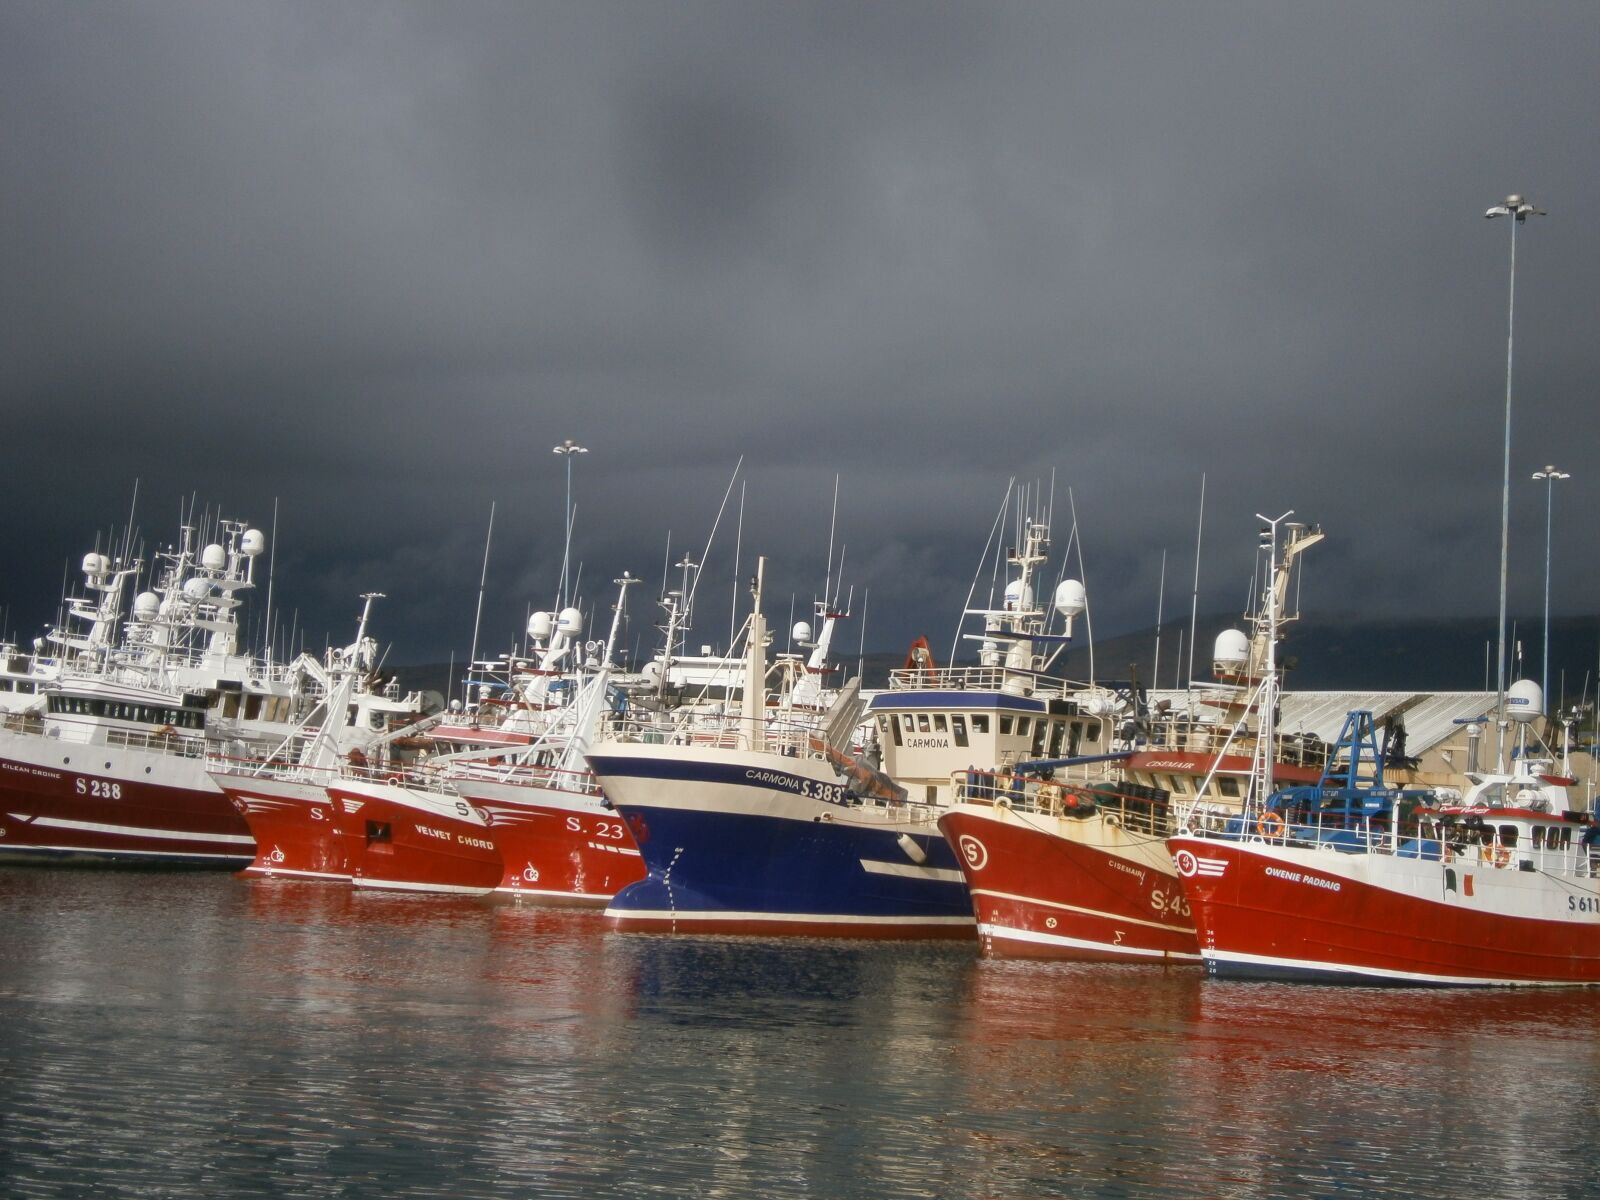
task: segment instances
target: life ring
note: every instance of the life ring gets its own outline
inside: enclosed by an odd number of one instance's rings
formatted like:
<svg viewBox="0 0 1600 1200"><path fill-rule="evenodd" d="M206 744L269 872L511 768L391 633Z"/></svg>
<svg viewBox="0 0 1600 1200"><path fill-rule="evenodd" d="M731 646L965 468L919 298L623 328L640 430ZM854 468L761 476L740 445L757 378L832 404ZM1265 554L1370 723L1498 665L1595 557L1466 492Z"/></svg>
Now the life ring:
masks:
<svg viewBox="0 0 1600 1200"><path fill-rule="evenodd" d="M1269 840L1282 837L1286 834L1287 826L1285 820L1279 813L1272 811L1262 813L1256 824L1257 833L1262 837Z"/></svg>

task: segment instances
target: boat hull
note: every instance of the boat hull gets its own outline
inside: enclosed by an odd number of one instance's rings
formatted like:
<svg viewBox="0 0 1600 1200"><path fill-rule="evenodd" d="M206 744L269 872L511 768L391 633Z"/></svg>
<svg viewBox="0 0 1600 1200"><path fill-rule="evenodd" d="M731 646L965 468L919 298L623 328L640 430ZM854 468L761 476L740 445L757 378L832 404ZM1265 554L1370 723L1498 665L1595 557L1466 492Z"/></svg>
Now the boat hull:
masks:
<svg viewBox="0 0 1600 1200"><path fill-rule="evenodd" d="M1273 979L1401 985L1481 986L1600 985L1600 878L1492 864L1469 854L1449 862L1390 853L1351 853L1278 843L1181 836L1168 843L1197 921L1202 957L1210 975L1227 979Z"/></svg>
<svg viewBox="0 0 1600 1200"><path fill-rule="evenodd" d="M336 819L350 856L351 882L355 887L429 893L484 895L494 891L504 872L502 861L485 819L460 798L410 789L396 782L340 779L326 789L337 810Z"/></svg>
<svg viewBox="0 0 1600 1200"><path fill-rule="evenodd" d="M1163 841L1147 834L1130 833L1098 812L1076 818L1017 813L1002 805L961 802L942 815L938 822L967 878L982 952L989 957L1007 958L1199 964L1199 949L1188 905Z"/></svg>
<svg viewBox="0 0 1600 1200"><path fill-rule="evenodd" d="M246 821L257 844L255 859L243 869L246 875L288 877L348 882L352 879L351 851L336 819L334 804L323 783L261 776L215 774L213 778Z"/></svg>
<svg viewBox="0 0 1600 1200"><path fill-rule="evenodd" d="M568 790L545 784L460 779L454 785L464 800L486 813L505 868L495 893L530 902L603 909L619 889L644 878L645 870L640 853L621 816L607 807L598 794Z"/></svg>
<svg viewBox="0 0 1600 1200"><path fill-rule="evenodd" d="M964 880L932 817L913 806L856 805L826 762L753 751L656 746L591 751L590 762L607 795L628 823L649 874L619 891L605 911L613 928L630 931L880 938L972 938L974 922Z"/></svg>
<svg viewBox="0 0 1600 1200"><path fill-rule="evenodd" d="M239 870L253 859L256 846L247 823L205 773L202 759L146 749L69 742L0 730L0 862L46 862L91 865Z"/></svg>

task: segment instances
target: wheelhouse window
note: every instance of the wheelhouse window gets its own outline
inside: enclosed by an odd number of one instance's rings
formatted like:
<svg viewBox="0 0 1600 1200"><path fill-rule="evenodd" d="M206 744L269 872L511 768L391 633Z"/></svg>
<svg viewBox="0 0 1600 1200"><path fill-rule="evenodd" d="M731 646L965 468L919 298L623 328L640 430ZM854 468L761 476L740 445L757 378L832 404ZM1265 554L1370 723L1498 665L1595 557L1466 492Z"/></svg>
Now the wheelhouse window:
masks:
<svg viewBox="0 0 1600 1200"><path fill-rule="evenodd" d="M965 717L961 714L953 714L950 719L952 732L956 746L961 747L966 747L969 745Z"/></svg>
<svg viewBox="0 0 1600 1200"><path fill-rule="evenodd" d="M917 732L926 733L930 732L930 723L928 714L920 712L917 716Z"/></svg>
<svg viewBox="0 0 1600 1200"><path fill-rule="evenodd" d="M999 734L1002 736L1008 736L1012 734L1013 730L1013 718L1003 714L999 719Z"/></svg>
<svg viewBox="0 0 1600 1200"><path fill-rule="evenodd" d="M893 744L900 747L903 743L900 728L900 724L892 715L887 717L883 718L883 724L886 730L892 737Z"/></svg>
<svg viewBox="0 0 1600 1200"><path fill-rule="evenodd" d="M1236 799L1240 795L1238 781L1230 777L1222 777L1217 780L1220 791L1223 796Z"/></svg>
<svg viewBox="0 0 1600 1200"><path fill-rule="evenodd" d="M971 727L974 734L987 735L990 730L990 723L988 714L971 714Z"/></svg>

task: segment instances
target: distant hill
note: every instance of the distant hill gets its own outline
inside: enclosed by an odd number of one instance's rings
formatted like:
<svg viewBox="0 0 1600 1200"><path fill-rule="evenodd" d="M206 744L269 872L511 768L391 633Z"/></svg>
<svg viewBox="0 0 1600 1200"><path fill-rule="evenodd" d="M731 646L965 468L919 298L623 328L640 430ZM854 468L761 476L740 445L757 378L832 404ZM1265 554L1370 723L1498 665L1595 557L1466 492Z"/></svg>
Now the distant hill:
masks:
<svg viewBox="0 0 1600 1200"><path fill-rule="evenodd" d="M1288 675L1288 687L1305 690L1393 690L1448 691L1483 689L1486 664L1492 657L1496 619L1490 618L1387 621L1344 619L1303 620L1290 625L1279 652L1294 664ZM1551 624L1551 689L1560 696L1563 668L1569 703L1595 684L1595 667L1600 648L1600 619L1560 618ZM1149 685L1154 655L1154 629L1099 640L1094 649L1095 676L1102 680L1127 680L1133 670L1142 684ZM1189 660L1187 628L1165 627L1161 640L1160 686L1176 686L1180 647L1184 664ZM1210 655L1217 634L1226 628L1244 628L1239 618L1217 615L1201 619L1198 651L1193 658L1196 678L1210 678ZM451 668L446 663L392 668L406 687L446 692ZM1542 623L1522 620L1516 626L1524 663L1514 676L1539 677L1542 648ZM864 685L870 688L885 686L889 671L903 666L905 651L868 653L864 659ZM1081 641L1070 649L1054 672L1076 680L1089 678L1089 649ZM941 666L949 643L932 647ZM851 657L841 663L853 675L857 661Z"/></svg>

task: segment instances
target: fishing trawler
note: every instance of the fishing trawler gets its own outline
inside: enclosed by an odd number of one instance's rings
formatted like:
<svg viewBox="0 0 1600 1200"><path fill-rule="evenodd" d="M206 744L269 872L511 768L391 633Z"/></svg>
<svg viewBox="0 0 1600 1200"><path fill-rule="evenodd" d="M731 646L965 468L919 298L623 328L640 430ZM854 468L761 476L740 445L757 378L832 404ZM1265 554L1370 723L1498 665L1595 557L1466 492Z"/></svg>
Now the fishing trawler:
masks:
<svg viewBox="0 0 1600 1200"><path fill-rule="evenodd" d="M397 740L419 733L428 726L418 692L401 697L394 686L380 689L371 686L377 661L377 642L366 634L373 601L383 596L367 592L354 643L342 648L329 648L321 665L306 664L322 698L273 752L260 760L237 760L213 756L208 763L210 777L245 819L257 846L254 860L244 868L245 874L350 881L352 851L337 822L327 787L347 765L372 766L387 772L389 747Z"/></svg>
<svg viewBox="0 0 1600 1200"><path fill-rule="evenodd" d="M1212 816L1238 812L1248 789L1255 746L1269 738L1281 777L1308 784L1318 779L1326 746L1303 737L1275 738L1261 718L1261 683L1274 668L1270 652L1284 623L1294 618L1284 610L1294 562L1324 535L1295 525L1254 618L1252 638L1230 629L1218 637L1213 663L1216 684L1201 687L1195 712L1144 717L1134 711L1138 697L1114 698L1091 689L1058 703L1072 706L1066 734L1034 735L1026 761L1014 753L1009 767L956 774L955 801L939 825L957 852L972 895L982 951L993 957L1197 963L1200 957L1194 924L1165 840L1174 831L1174 804L1189 804ZM1026 735L1026 716L1002 718L1020 725ZM911 722L901 717L909 741Z"/></svg>
<svg viewBox="0 0 1600 1200"><path fill-rule="evenodd" d="M220 520L182 529L179 546L161 553L162 573L154 589L135 596L128 620L122 620L122 592L143 570L139 560L91 551L82 562L88 598L66 597L67 625L48 634L59 660L57 678L37 684L37 704L0 718L0 860L238 868L251 862L255 847L247 823L204 773L208 751L242 756L276 746L295 728L308 701L301 664L281 665L240 651L237 610L243 593L254 586L253 565L266 546L263 534L239 521Z"/></svg>
<svg viewBox="0 0 1600 1200"><path fill-rule="evenodd" d="M1570 767L1530 744L1543 693L1533 681L1521 681L1509 690L1507 710L1516 729L1512 758L1492 771L1469 771L1465 788L1404 788L1389 784L1371 713L1351 712L1328 767L1316 786L1268 789L1251 809L1227 821L1200 819L1169 843L1197 923L1204 964L1212 977L1417 985L1600 985L1600 827L1577 806Z"/></svg>
<svg viewBox="0 0 1600 1200"><path fill-rule="evenodd" d="M767 703L766 625L761 604L765 559L756 567L752 612L744 630L745 668L737 715L687 711L671 728L625 722L621 731L596 743L586 757L605 794L627 823L649 874L619 891L604 911L612 928L629 931L900 938L971 937L972 915L954 858L934 824L936 808L914 801L850 751L862 708L858 678L838 690L821 719L790 706L788 692Z"/></svg>
<svg viewBox="0 0 1600 1200"><path fill-rule="evenodd" d="M626 704L626 696L614 695L612 664L630 585L639 581L626 573L615 581L620 590L605 648L592 658L588 675L572 674L578 688L558 719L524 750L492 760L464 756L448 764L448 776L459 797L486 815L505 870L495 892L519 900L589 907L604 906L619 889L643 877L644 870L638 850L623 820L606 804L600 787L583 759L615 705ZM578 630L576 611L562 619L570 635Z"/></svg>

